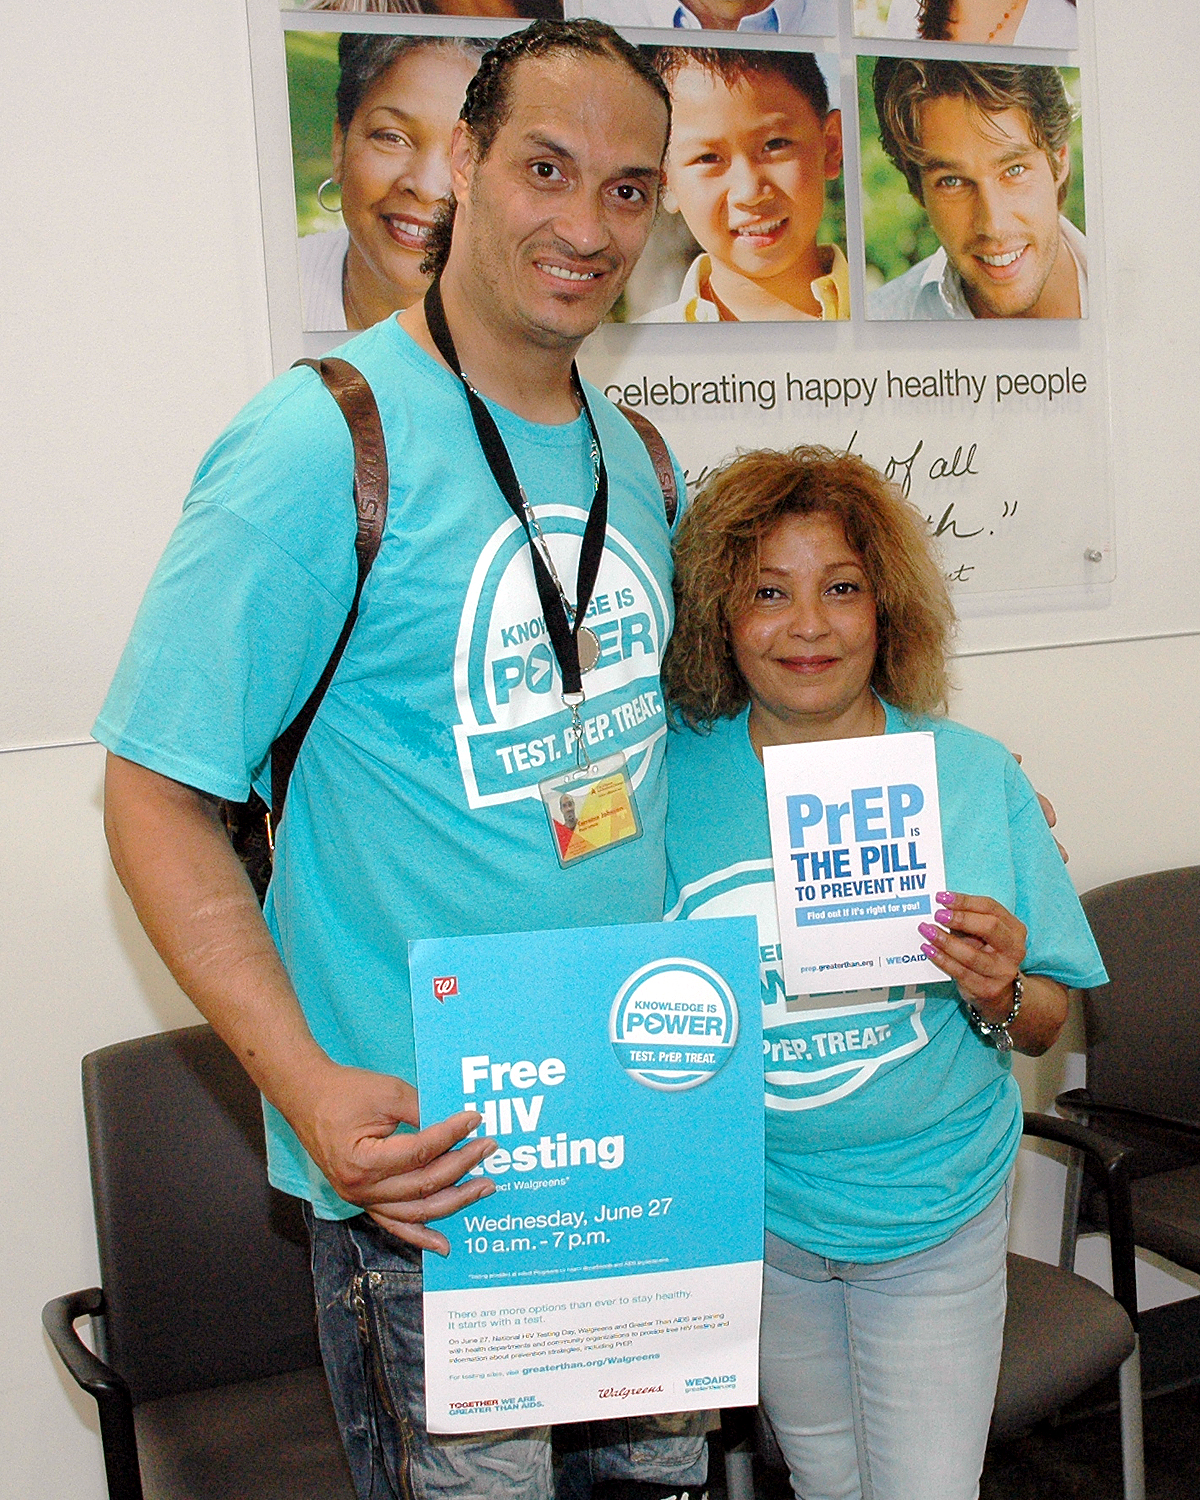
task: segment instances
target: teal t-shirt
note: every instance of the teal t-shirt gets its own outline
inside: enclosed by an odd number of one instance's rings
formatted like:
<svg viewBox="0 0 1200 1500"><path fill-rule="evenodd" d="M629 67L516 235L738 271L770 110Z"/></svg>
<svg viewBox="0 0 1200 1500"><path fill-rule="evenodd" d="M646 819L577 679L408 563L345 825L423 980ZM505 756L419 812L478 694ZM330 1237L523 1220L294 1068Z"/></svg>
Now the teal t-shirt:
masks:
<svg viewBox="0 0 1200 1500"><path fill-rule="evenodd" d="M992 1200L1013 1165L1021 1134L1021 1100L1008 1057L978 1037L951 982L811 997L787 997L783 983L763 770L750 744L746 711L703 734L682 731L669 735L668 919L755 915L759 928L764 1031L767 1229L789 1243L836 1260L872 1263L912 1254L942 1242ZM1105 982L1104 970L1081 907L1031 787L1010 753L996 741L948 720L905 715L887 704L887 733L926 729L934 733L948 889L993 897L1029 928L1025 970L1080 988Z"/></svg>
<svg viewBox="0 0 1200 1500"><path fill-rule="evenodd" d="M406 942L427 937L659 920L664 895L665 727L658 666L672 624L669 539L661 490L641 439L597 390L587 388L610 478L608 536L587 618L602 646L582 711L591 756L625 752L644 828L643 837L562 870L536 784L573 763L557 665L547 639L524 533L498 490L481 452L460 384L390 319L350 341L341 352L367 375L377 398L388 444L390 497L386 531L343 659L304 744L290 785L266 915L315 1037L335 1060L415 1080ZM268 797L269 745L304 703L330 654L354 593L353 449L343 417L311 369L284 374L251 401L203 459L181 519L152 581L94 733L112 752L216 796L243 799L252 783ZM578 553L594 483L587 420L556 426L533 425L496 406L491 407L570 597L574 598ZM333 1219L358 1212L333 1194L280 1116L267 1107L271 1181Z"/></svg>

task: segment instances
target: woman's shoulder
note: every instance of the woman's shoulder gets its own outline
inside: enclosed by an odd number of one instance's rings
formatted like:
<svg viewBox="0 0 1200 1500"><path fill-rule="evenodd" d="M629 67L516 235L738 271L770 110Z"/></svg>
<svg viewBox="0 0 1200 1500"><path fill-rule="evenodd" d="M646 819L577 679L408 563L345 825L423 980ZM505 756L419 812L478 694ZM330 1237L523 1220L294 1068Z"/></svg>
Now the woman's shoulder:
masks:
<svg viewBox="0 0 1200 1500"><path fill-rule="evenodd" d="M298 256L302 268L319 272L335 265L340 278L342 264L349 244L349 234L344 228L303 235L298 238Z"/></svg>
<svg viewBox="0 0 1200 1500"><path fill-rule="evenodd" d="M900 711L889 705L889 732L906 730L933 733L940 778L961 777L975 782L999 780L1011 791L1018 788L1025 779L1011 750L995 738L949 717Z"/></svg>
<svg viewBox="0 0 1200 1500"><path fill-rule="evenodd" d="M1015 39L1015 45L1032 46L1072 50L1078 47L1078 10L1072 0L1029 0Z"/></svg>
<svg viewBox="0 0 1200 1500"><path fill-rule="evenodd" d="M344 228L320 232L300 237L298 244L298 258L305 329L310 330L344 331L347 327L342 295L342 270L349 243L348 233Z"/></svg>
<svg viewBox="0 0 1200 1500"><path fill-rule="evenodd" d="M708 782L721 770L744 772L747 757L757 765L746 728L746 709L731 718L718 719L709 724L694 729L675 717L667 736L667 754L671 784L676 787L692 779Z"/></svg>
<svg viewBox="0 0 1200 1500"><path fill-rule="evenodd" d="M928 732L934 735L936 743L966 750L973 748L978 754L993 751L1008 753L1000 742L985 733L944 715L924 713L901 709L890 703L884 703L887 719L887 732Z"/></svg>

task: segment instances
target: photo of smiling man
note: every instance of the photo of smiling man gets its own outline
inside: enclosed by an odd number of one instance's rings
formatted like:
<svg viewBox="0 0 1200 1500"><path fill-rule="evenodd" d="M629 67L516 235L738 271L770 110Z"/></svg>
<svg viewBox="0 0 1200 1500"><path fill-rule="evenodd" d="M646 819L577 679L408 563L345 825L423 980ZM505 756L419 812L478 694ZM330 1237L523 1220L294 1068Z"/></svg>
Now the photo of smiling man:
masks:
<svg viewBox="0 0 1200 1500"><path fill-rule="evenodd" d="M925 59L861 58L859 80L863 149L864 221L868 283L867 316L875 320L942 320L984 318L1081 319L1089 314L1078 111L1067 85L1078 80L1075 70L1024 64L983 64Z"/></svg>
<svg viewBox="0 0 1200 1500"><path fill-rule="evenodd" d="M672 95L672 131L666 164L663 208L684 222L695 250L673 301L640 314L641 322L805 321L850 317L841 186L843 125L829 86L837 87L837 59L824 72L813 54L787 51L666 47L653 53L655 65Z"/></svg>

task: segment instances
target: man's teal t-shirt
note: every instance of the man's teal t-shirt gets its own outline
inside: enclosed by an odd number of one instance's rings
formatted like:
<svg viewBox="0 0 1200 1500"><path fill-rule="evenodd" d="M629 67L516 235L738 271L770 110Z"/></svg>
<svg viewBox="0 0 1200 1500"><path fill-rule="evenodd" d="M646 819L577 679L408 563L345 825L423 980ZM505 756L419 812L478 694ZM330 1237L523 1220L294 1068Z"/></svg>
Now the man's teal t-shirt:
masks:
<svg viewBox="0 0 1200 1500"><path fill-rule="evenodd" d="M919 1252L943 1241L992 1201L1013 1165L1021 1136L1021 1100L1008 1057L977 1036L952 982L812 997L787 997L783 983L763 769L751 746L746 711L703 734L683 731L669 735L668 919L755 915L759 928L763 1012L767 1158L766 1228L793 1245L834 1260L873 1263ZM995 741L949 720L905 715L887 704L887 733L924 729L934 734L948 889L993 897L1029 928L1025 970L1080 988L1105 982L1102 961L1032 788L1009 752Z"/></svg>
<svg viewBox="0 0 1200 1500"><path fill-rule="evenodd" d="M644 835L564 870L559 865L537 782L573 764L558 669L546 635L524 535L483 459L460 383L388 319L339 350L369 378L387 437L391 490L386 530L346 652L304 744L290 785L266 915L315 1037L335 1060L415 1080L406 944L414 938L659 920L664 892L665 726L658 667L672 623L669 540L661 491L641 439L597 390L587 388L609 473L609 531L587 619L602 647L582 710L590 756L626 753ZM246 407L203 459L181 519L151 583L94 734L113 752L215 796L242 800L253 783L269 800L269 745L304 703L331 652L354 593L353 449L345 420L311 369L284 374ZM533 424L491 407L570 599L594 480L587 420L552 427ZM334 1195L280 1116L267 1107L271 1181L335 1219L358 1211Z"/></svg>

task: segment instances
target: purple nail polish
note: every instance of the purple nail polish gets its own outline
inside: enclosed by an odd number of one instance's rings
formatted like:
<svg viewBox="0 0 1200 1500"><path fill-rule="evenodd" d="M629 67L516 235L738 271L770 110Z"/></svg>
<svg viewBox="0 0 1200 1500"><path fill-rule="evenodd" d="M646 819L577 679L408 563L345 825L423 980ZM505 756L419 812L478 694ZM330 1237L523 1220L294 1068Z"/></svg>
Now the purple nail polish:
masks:
<svg viewBox="0 0 1200 1500"><path fill-rule="evenodd" d="M951 913L947 910L943 909L939 907L934 914L934 918L936 922L945 926L949 926L951 919Z"/></svg>
<svg viewBox="0 0 1200 1500"><path fill-rule="evenodd" d="M948 907L953 906L955 898L953 893L949 892L936 892L935 897L936 901L940 904Z"/></svg>
<svg viewBox="0 0 1200 1500"><path fill-rule="evenodd" d="M923 944L920 951L928 958L932 959L936 957L936 951L930 944Z"/></svg>
<svg viewBox="0 0 1200 1500"><path fill-rule="evenodd" d="M934 939L937 935L937 930L931 923L919 923L918 930L925 938Z"/></svg>

